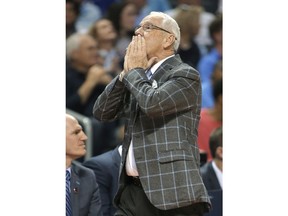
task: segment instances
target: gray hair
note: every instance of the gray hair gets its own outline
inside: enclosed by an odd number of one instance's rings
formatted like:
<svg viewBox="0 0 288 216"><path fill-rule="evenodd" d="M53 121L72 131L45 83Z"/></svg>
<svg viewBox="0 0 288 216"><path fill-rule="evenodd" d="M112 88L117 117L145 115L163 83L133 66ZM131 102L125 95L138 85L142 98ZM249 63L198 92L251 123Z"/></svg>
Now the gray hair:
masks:
<svg viewBox="0 0 288 216"><path fill-rule="evenodd" d="M180 42L180 29L177 22L170 16L162 12L151 11L149 15L157 16L161 18L162 18L162 27L168 31L169 31L174 35L176 39L173 45L174 51L176 52L178 50Z"/></svg>
<svg viewBox="0 0 288 216"><path fill-rule="evenodd" d="M73 51L77 50L80 46L81 38L82 38L84 34L82 33L75 33L73 34L67 38L66 43L66 56L68 60L71 60L71 56L73 52Z"/></svg>

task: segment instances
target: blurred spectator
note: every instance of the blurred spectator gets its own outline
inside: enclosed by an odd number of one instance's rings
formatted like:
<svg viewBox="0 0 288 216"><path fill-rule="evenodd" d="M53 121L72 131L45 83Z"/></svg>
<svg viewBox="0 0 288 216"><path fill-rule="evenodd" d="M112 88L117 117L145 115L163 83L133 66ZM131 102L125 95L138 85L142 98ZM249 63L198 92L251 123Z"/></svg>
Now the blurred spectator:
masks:
<svg viewBox="0 0 288 216"><path fill-rule="evenodd" d="M198 46L195 42L194 39L197 34L198 34L200 25L199 21L202 8L197 6L188 6L186 7L181 9L176 15L175 19L178 24L180 28L181 36L180 45L177 51L183 61L184 62L195 68L196 68L201 56L200 50Z"/></svg>
<svg viewBox="0 0 288 216"><path fill-rule="evenodd" d="M152 11L157 11L164 12L171 9L171 5L169 0L148 0L148 4Z"/></svg>
<svg viewBox="0 0 288 216"><path fill-rule="evenodd" d="M209 162L208 162L200 168L201 174L205 185L207 190L212 190L223 189L222 176L223 169L222 171L223 157L222 136L222 128L221 126L215 129L214 129L210 135L209 141L209 145L210 151L212 155L213 160Z"/></svg>
<svg viewBox="0 0 288 216"><path fill-rule="evenodd" d="M218 80L222 79L222 60L219 60L214 67L214 69L210 79L210 82L206 82L202 84L202 108L211 108L214 106L213 87Z"/></svg>
<svg viewBox="0 0 288 216"><path fill-rule="evenodd" d="M92 116L92 111L93 105L95 101L99 94L103 91L105 87L110 81L112 77L106 73L104 69L101 65L101 58L98 53L97 46L97 42L90 36L85 34L77 33L70 36L67 40L67 57L68 61L66 75L66 104L67 108L71 109L77 112L86 116Z"/></svg>
<svg viewBox="0 0 288 216"><path fill-rule="evenodd" d="M106 14L107 11L110 5L114 3L118 3L126 0L92 0L94 4L98 6L102 12L103 15Z"/></svg>
<svg viewBox="0 0 288 216"><path fill-rule="evenodd" d="M73 0L80 4L80 13L76 23L76 27L78 32L82 32L86 33L87 31L93 23L102 17L102 13L99 7L92 2L92 0Z"/></svg>
<svg viewBox="0 0 288 216"><path fill-rule="evenodd" d="M206 188L211 198L212 209L209 213L205 213L204 216L222 216L223 209L223 202L222 197L223 189L223 183L222 179L223 171L222 167L223 163L223 158L222 127L218 127L210 133L209 145L210 151L212 154L213 160L207 163L200 168L201 175Z"/></svg>
<svg viewBox="0 0 288 216"><path fill-rule="evenodd" d="M219 127L222 126L222 79L217 81L213 87L213 94L215 102L214 106L213 107L208 109L206 108L201 109L199 125L198 130L198 140L199 150L203 152L207 153L207 160L208 162L212 160L212 155L209 148L209 137L211 133L214 129Z"/></svg>
<svg viewBox="0 0 288 216"><path fill-rule="evenodd" d="M112 4L107 12L107 19L111 20L118 34L118 35L116 43L116 48L118 53L120 57L120 64L123 65L124 57L128 46L131 41L132 37L134 34L136 15L137 17L137 10L136 5L132 2L124 2L120 3Z"/></svg>
<svg viewBox="0 0 288 216"><path fill-rule="evenodd" d="M120 167L122 151L122 145L121 145L112 150L105 153L91 158L83 163L83 165L93 170L97 178L97 184L98 182L101 198L103 216L114 216L115 212L116 212L116 208L113 204L113 200L118 188L119 167Z"/></svg>
<svg viewBox="0 0 288 216"><path fill-rule="evenodd" d="M111 21L105 18L101 18L94 23L93 24L89 30L88 33L90 35L98 42L98 51L99 55L103 58L104 62L103 65L106 71L107 72L114 77L119 73L121 72L121 70L119 62L119 58L120 58L116 50L115 45L117 38L117 33Z"/></svg>
<svg viewBox="0 0 288 216"><path fill-rule="evenodd" d="M105 88L107 83L109 83L112 79L111 75L108 74L102 66L103 60L98 54L97 43L93 37L87 34L76 33L72 35L67 39L66 46L67 59L66 76L66 107L87 117L92 117L92 111L95 101ZM93 125L93 156L102 153L107 150L112 149L117 145L116 143L115 133L117 126L117 122L105 123L101 123L95 119L91 118Z"/></svg>
<svg viewBox="0 0 288 216"><path fill-rule="evenodd" d="M210 83L211 75L217 62L222 59L222 15L218 15L212 23L210 24L209 29L210 35L213 40L213 46L210 52L205 55L201 58L199 63L198 66L198 70L200 74L201 82L202 85L207 82Z"/></svg>
<svg viewBox="0 0 288 216"><path fill-rule="evenodd" d="M96 181L95 175L93 171L83 166L77 162L75 160L85 155L86 154L85 143L87 137L82 128L78 122L73 116L66 114L66 215L92 216L102 216L101 201L99 189L98 185Z"/></svg>
<svg viewBox="0 0 288 216"><path fill-rule="evenodd" d="M170 2L167 0L156 0L158 1L152 0L125 0L128 2L136 3L135 4L138 10L138 15L136 19L135 26L135 27L139 25L143 18L148 15L151 11L155 11L164 12L170 9L171 9Z"/></svg>
<svg viewBox="0 0 288 216"><path fill-rule="evenodd" d="M206 54L211 46L212 46L212 41L209 34L209 26L211 22L215 19L215 15L206 11L205 10L201 5L201 4L200 0L177 0L177 4L175 8L165 12L168 14L173 17L175 17L179 11L183 10L184 9L188 6L195 6L203 8L200 14L200 28L198 33L195 37L195 41L199 47L202 55Z"/></svg>
<svg viewBox="0 0 288 216"><path fill-rule="evenodd" d="M131 2L134 3L137 9L137 15L134 25L134 27L138 26L143 18L149 14L152 10L149 6L147 2L147 0L127 0L127 2Z"/></svg>
<svg viewBox="0 0 288 216"><path fill-rule="evenodd" d="M217 14L217 12L221 12L222 14L222 0L201 0L201 4L205 9L205 11L215 14Z"/></svg>
<svg viewBox="0 0 288 216"><path fill-rule="evenodd" d="M222 5L223 3L222 2L224 1L220 0L219 0L218 7L216 14L222 14Z"/></svg>
<svg viewBox="0 0 288 216"><path fill-rule="evenodd" d="M76 32L76 22L78 15L79 17L80 5L78 3L73 0L66 0L66 39L72 34Z"/></svg>

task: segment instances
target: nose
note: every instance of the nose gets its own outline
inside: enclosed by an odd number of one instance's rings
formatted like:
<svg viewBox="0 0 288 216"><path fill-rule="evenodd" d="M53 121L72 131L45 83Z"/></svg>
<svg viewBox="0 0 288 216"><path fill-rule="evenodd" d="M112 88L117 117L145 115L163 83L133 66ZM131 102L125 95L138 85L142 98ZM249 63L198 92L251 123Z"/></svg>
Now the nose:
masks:
<svg viewBox="0 0 288 216"><path fill-rule="evenodd" d="M82 140L86 141L88 139L87 135L83 132Z"/></svg>
<svg viewBox="0 0 288 216"><path fill-rule="evenodd" d="M134 33L136 36L139 35L143 36L143 31L141 26L137 29L136 29Z"/></svg>

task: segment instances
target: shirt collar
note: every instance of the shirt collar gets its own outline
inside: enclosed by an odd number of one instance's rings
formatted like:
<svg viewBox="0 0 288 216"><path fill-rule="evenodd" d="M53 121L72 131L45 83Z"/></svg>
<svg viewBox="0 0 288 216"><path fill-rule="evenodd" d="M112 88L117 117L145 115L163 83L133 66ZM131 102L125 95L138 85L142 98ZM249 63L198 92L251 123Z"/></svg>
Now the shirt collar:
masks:
<svg viewBox="0 0 288 216"><path fill-rule="evenodd" d="M172 57L176 55L174 54L172 55L167 57L158 62L154 65L152 66L150 70L151 70L152 74L154 74L154 73L165 60L167 60L167 59Z"/></svg>
<svg viewBox="0 0 288 216"><path fill-rule="evenodd" d="M118 148L118 153L119 151L120 156L122 156L122 146L121 144Z"/></svg>
<svg viewBox="0 0 288 216"><path fill-rule="evenodd" d="M71 175L71 166L67 168L66 171L69 171Z"/></svg>

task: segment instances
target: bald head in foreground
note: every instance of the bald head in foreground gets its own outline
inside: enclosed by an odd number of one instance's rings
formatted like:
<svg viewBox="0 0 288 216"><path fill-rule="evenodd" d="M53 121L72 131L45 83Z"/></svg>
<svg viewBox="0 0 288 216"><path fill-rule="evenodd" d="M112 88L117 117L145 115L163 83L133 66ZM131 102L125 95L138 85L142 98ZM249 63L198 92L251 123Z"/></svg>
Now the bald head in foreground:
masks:
<svg viewBox="0 0 288 216"><path fill-rule="evenodd" d="M87 137L77 119L71 115L66 114L66 216L78 215L81 216L102 216L101 206L101 202L99 190L95 175L93 171L83 166L79 163L74 160L78 159L86 154L85 143Z"/></svg>

